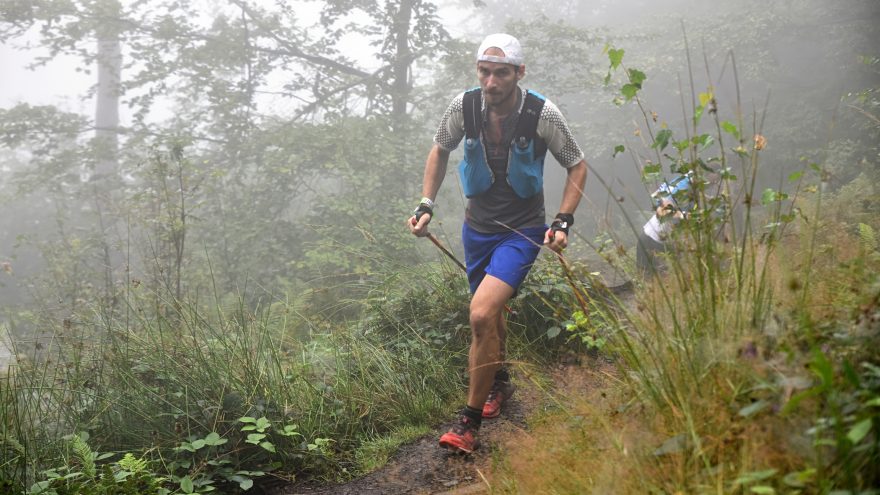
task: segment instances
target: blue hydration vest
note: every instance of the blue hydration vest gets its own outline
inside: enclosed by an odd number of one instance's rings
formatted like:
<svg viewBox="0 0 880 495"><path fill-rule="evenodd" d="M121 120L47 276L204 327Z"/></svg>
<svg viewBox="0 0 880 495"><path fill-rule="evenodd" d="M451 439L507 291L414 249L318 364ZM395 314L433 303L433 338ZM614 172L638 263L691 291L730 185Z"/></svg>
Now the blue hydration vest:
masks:
<svg viewBox="0 0 880 495"><path fill-rule="evenodd" d="M520 198L528 198L542 191L543 183L543 169L547 148L545 143L536 137L537 124L546 98L535 92L528 90L509 151L507 170L508 174L507 181ZM459 174L465 196L470 198L486 192L496 180L489 165L484 145L481 138L482 120L481 88L475 88L464 93L463 110L465 126L465 138L464 157L459 165Z"/></svg>
<svg viewBox="0 0 880 495"><path fill-rule="evenodd" d="M655 209L661 205L663 199L669 200L675 209L687 213L694 207L694 200L691 188L692 172L687 173L676 177L670 181L664 181L659 187L651 196Z"/></svg>

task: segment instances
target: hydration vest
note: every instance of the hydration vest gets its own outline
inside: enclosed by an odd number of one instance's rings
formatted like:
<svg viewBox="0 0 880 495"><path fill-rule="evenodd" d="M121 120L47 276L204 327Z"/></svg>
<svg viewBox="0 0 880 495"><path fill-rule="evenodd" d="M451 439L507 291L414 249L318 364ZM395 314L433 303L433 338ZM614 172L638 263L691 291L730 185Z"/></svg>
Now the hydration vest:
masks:
<svg viewBox="0 0 880 495"><path fill-rule="evenodd" d="M507 166L507 181L517 195L524 199L543 191L543 167L547 148L544 142L536 137L537 124L545 101L544 96L530 90L526 94L513 139L510 143ZM464 157L459 165L459 174L465 196L470 198L486 192L494 182L495 177L489 165L485 148L481 138L482 120L482 111L481 88L475 88L464 93L463 108L465 128L465 138Z"/></svg>
<svg viewBox="0 0 880 495"><path fill-rule="evenodd" d="M669 200L675 209L686 213L693 209L695 203L691 189L692 171L685 174L677 176L671 181L664 181L659 187L651 196L653 205L655 209L661 205L663 199Z"/></svg>

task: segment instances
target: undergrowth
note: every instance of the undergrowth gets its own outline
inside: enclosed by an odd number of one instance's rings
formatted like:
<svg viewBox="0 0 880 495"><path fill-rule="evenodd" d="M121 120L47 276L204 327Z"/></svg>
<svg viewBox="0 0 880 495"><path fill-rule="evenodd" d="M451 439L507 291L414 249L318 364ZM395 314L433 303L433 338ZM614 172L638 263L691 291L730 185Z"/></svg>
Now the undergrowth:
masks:
<svg viewBox="0 0 880 495"><path fill-rule="evenodd" d="M695 210L675 227L659 273L640 281L631 304L593 298L591 315L615 312L617 318L584 318L581 332L608 337L605 351L617 364L616 380L598 379L603 391L584 401L573 398L557 415L540 420L524 443L512 445L496 464L493 493L880 493L880 356L880 266L875 217L864 212L877 210L876 188L860 178L836 193L823 192L826 175L821 164L805 163L803 171L790 175L787 188L757 190L757 175L767 141L756 118L747 134L740 114L723 121L712 89L693 95L695 109L679 132L649 113L639 95L647 75L623 64L623 50L610 49L609 81L617 69L625 72L619 102L632 101L645 118L642 134L651 138L645 151L631 150L648 182L663 173L693 173ZM701 133L700 119L708 119L713 132ZM640 229L641 219L628 219L631 229ZM567 312L576 313L579 306L569 304Z"/></svg>
<svg viewBox="0 0 880 495"><path fill-rule="evenodd" d="M366 309L368 317L357 323L335 322L319 315L302 316L298 305L278 302L251 310L244 305L203 307L184 301L165 300L161 312L140 304L157 298L134 290L129 300L133 317L65 321L29 360L21 358L0 383L0 436L5 455L0 466L0 481L8 490L35 493L105 493L109 486L123 494L131 486L158 486L160 492L181 493L245 490L264 480L301 478L344 479L376 467L388 451L375 446L402 441L418 429L447 415L451 396L461 391L462 379L450 371L466 358L437 333L436 339L396 317L389 320L382 304ZM376 298L398 298L377 284Z"/></svg>

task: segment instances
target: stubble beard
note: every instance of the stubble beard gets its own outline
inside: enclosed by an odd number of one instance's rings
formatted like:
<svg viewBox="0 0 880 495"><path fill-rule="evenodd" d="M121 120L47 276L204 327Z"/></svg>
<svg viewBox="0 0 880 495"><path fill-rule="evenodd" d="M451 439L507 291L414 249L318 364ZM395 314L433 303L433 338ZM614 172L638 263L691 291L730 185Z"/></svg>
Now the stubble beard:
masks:
<svg viewBox="0 0 880 495"><path fill-rule="evenodd" d="M508 92L507 94L492 94L486 93L486 101L487 107L495 109L501 109L514 97L517 87L515 84Z"/></svg>

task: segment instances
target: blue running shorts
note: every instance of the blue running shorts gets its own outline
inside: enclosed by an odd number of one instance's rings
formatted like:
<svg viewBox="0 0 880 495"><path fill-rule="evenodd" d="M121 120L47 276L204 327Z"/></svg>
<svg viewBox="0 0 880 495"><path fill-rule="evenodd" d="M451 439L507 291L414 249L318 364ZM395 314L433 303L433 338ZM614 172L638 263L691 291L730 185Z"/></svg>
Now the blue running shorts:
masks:
<svg viewBox="0 0 880 495"><path fill-rule="evenodd" d="M511 232L487 234L478 232L464 223L462 229L462 237L465 255L465 261L471 293L475 293L486 274L492 275L508 284L516 291L525 278L536 259L542 245L547 227L530 227Z"/></svg>

